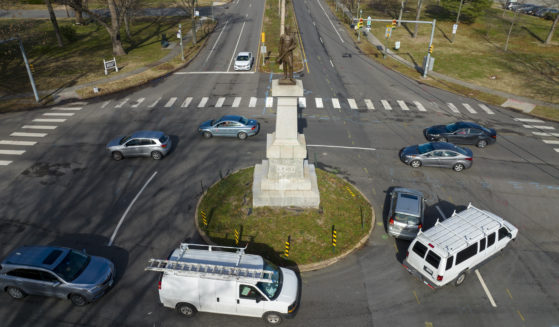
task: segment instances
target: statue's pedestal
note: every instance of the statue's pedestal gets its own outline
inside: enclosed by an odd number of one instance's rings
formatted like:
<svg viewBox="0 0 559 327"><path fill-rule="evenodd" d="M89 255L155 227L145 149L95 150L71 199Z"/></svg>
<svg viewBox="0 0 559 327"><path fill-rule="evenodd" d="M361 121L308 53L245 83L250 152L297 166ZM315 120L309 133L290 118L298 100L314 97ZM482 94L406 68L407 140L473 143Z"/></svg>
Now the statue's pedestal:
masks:
<svg viewBox="0 0 559 327"><path fill-rule="evenodd" d="M266 159L260 164L255 165L253 185L253 207L272 206L278 206L283 207L288 206L318 208L320 203L320 197L318 189L316 173L314 165L308 164L305 138L303 134L297 134L297 97L302 96L303 92L302 82L298 80L296 85L279 85L275 79L272 84L272 96L278 96L278 104L276 122L276 131L267 135Z"/></svg>

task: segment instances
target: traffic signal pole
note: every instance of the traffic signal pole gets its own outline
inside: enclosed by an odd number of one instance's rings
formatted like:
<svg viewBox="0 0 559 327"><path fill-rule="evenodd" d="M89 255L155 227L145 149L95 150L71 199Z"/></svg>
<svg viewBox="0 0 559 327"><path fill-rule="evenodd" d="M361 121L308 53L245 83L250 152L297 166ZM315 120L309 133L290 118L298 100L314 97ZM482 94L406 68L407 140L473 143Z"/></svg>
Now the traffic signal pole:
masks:
<svg viewBox="0 0 559 327"><path fill-rule="evenodd" d="M434 19L432 25L431 37L430 38L428 51L424 69L423 68L423 73L422 77L425 78L426 78L427 74L427 72L429 69L430 60L431 54L433 50L433 40L436 22L436 19Z"/></svg>

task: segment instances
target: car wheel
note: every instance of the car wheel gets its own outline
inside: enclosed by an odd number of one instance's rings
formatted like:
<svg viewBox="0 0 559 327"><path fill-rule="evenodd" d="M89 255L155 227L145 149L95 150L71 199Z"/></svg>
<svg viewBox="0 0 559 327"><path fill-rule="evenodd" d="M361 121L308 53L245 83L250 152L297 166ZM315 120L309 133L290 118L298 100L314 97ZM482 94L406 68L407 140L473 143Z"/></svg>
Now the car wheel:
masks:
<svg viewBox="0 0 559 327"><path fill-rule="evenodd" d="M464 165L460 163L456 163L453 167L453 170L457 172L459 172L463 170L464 170L465 166Z"/></svg>
<svg viewBox="0 0 559 327"><path fill-rule="evenodd" d="M460 286L465 281L466 277L466 272L462 272L456 279L454 283L455 285L456 286Z"/></svg>
<svg viewBox="0 0 559 327"><path fill-rule="evenodd" d="M8 287L7 290L7 292L12 298L17 299L21 299L27 295L20 289L15 287Z"/></svg>
<svg viewBox="0 0 559 327"><path fill-rule="evenodd" d="M448 141L447 138L443 137L438 138L438 141L441 142L447 142Z"/></svg>
<svg viewBox="0 0 559 327"><path fill-rule="evenodd" d="M76 294L71 294L70 297L71 302L75 305L78 306L83 306L87 304L87 300L83 296Z"/></svg>
<svg viewBox="0 0 559 327"><path fill-rule="evenodd" d="M151 151L151 155L152 159L156 160L160 160L163 156L161 152L157 151L153 151L152 153Z"/></svg>
<svg viewBox="0 0 559 327"><path fill-rule="evenodd" d="M283 320L283 318L280 313L274 312L266 312L263 316L263 318L267 325L272 326L277 326L281 324Z"/></svg>
<svg viewBox="0 0 559 327"><path fill-rule="evenodd" d="M245 140L247 138L247 134L243 132L241 132L237 135L240 140Z"/></svg>
<svg viewBox="0 0 559 327"><path fill-rule="evenodd" d="M112 152L112 155L111 153L113 159L117 161L122 160L123 158L123 154L121 152L115 151L116 152Z"/></svg>
<svg viewBox="0 0 559 327"><path fill-rule="evenodd" d="M193 317L196 313L197 312L196 308L192 305L188 303L180 303L176 305L176 308L177 312L187 317Z"/></svg>
<svg viewBox="0 0 559 327"><path fill-rule="evenodd" d="M206 131L203 133L203 137L207 139L211 138L212 137L212 133L208 131Z"/></svg>
<svg viewBox="0 0 559 327"><path fill-rule="evenodd" d="M420 160L413 160L410 162L410 166L414 168L417 168L421 166L422 165Z"/></svg>
<svg viewBox="0 0 559 327"><path fill-rule="evenodd" d="M481 148L485 148L487 145L487 141L485 140L479 140L477 143L477 147Z"/></svg>

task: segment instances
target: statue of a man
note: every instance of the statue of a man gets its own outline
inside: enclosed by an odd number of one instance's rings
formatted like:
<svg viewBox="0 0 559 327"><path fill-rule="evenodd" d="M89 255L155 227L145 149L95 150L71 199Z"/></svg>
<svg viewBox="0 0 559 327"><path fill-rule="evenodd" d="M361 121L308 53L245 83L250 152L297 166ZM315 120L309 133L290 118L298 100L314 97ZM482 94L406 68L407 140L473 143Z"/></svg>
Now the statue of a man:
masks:
<svg viewBox="0 0 559 327"><path fill-rule="evenodd" d="M280 80L280 84L287 84L296 85L295 81L293 78L293 51L296 47L296 43L294 38L291 34L289 26L285 26L285 33L280 36L279 55L278 59L276 60L277 64L283 64L284 78Z"/></svg>

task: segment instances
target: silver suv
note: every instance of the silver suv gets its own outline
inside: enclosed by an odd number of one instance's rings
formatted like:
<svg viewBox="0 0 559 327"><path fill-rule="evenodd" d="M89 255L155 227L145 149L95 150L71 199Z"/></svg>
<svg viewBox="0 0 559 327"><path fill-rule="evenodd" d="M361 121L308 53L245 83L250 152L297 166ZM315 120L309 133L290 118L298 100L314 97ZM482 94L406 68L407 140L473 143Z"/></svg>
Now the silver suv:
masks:
<svg viewBox="0 0 559 327"><path fill-rule="evenodd" d="M404 188L395 188L391 194L391 200L388 218L388 234L400 239L414 239L421 228L424 222L424 196L420 191Z"/></svg>
<svg viewBox="0 0 559 327"><path fill-rule="evenodd" d="M127 136L120 136L110 141L106 147L114 160L120 160L126 157L134 157L143 156L147 157L151 156L154 160L159 160L169 152L171 147L171 141L170 137L159 131L139 131Z"/></svg>
<svg viewBox="0 0 559 327"><path fill-rule="evenodd" d="M15 299L21 299L28 294L35 295L51 296L71 300L76 306L82 306L101 297L114 284L115 270L114 264L110 260L100 257L88 255L84 252L67 248L47 246L24 246L13 251L5 260L0 263L0 287Z"/></svg>

